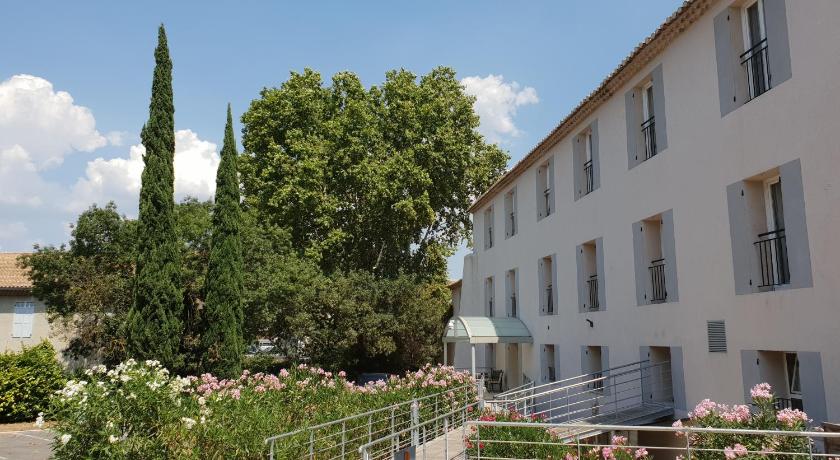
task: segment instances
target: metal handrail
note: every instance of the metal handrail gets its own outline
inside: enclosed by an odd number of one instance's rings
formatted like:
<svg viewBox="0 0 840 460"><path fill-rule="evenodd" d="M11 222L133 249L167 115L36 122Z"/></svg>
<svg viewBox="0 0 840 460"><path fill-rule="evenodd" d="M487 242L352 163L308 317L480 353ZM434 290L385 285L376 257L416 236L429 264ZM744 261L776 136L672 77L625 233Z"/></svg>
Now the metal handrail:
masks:
<svg viewBox="0 0 840 460"><path fill-rule="evenodd" d="M592 375L596 373L589 373L546 384L531 388L531 392L529 395L511 399L496 399L487 401L487 403L513 403L535 398L576 387L587 385L591 383L622 376L627 375L656 367L660 367L671 362L667 361L660 362L641 367L641 363L650 363L649 359L599 372L602 374L608 374L601 377L575 383L559 388L551 389L538 393L532 392L538 388L561 383L575 379ZM610 372L611 370L638 365L638 369L614 373Z"/></svg>
<svg viewBox="0 0 840 460"><path fill-rule="evenodd" d="M770 89L770 81L768 51L767 39L764 38L740 55L741 65L747 68L747 77L750 90L750 99L757 97Z"/></svg>
<svg viewBox="0 0 840 460"><path fill-rule="evenodd" d="M584 163L583 167L584 171L584 175L586 179L586 183L585 194L591 193L594 189L593 163L591 159Z"/></svg>
<svg viewBox="0 0 840 460"><path fill-rule="evenodd" d="M537 390L549 386L560 384L592 375L591 373L587 373L572 377L570 377L553 382L538 385L534 385L534 382L530 382L496 395L497 399L500 396L508 396L517 392L526 391L524 388L520 389L522 387L530 386L527 390ZM641 360L635 362L613 367L602 371L602 373L609 375L614 371L627 368L633 366L637 366L641 367L642 364L651 362L648 360Z"/></svg>
<svg viewBox="0 0 840 460"><path fill-rule="evenodd" d="M424 400L460 390L469 389L475 385L468 384L449 390L443 391L395 404L385 407L347 416L343 418L301 428L295 431L285 433L266 438L266 442L300 433L307 430L317 429L363 417L401 407L401 406L410 405L417 401L424 401Z"/></svg>

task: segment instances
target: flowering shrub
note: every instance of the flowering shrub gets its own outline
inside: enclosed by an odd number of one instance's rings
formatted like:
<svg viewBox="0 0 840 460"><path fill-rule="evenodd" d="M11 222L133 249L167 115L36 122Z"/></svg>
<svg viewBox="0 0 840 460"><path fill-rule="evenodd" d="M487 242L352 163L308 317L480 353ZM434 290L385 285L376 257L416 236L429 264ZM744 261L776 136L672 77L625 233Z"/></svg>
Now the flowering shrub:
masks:
<svg viewBox="0 0 840 460"><path fill-rule="evenodd" d="M704 399L688 414L689 418L688 426L739 429L798 431L805 430L809 421L807 414L797 409L786 409L777 410L774 405L774 397L770 384L762 383L751 388L751 396L754 406L740 405L731 406L716 403L708 399ZM773 458L772 452L786 452L809 453L809 440L804 437L747 435L700 433L691 433L690 444L700 451L692 452L692 457L700 460L721 458L721 452L726 459L740 458L746 460ZM683 423L679 420L673 423L675 427L682 427ZM679 431L678 436L683 437L688 434Z"/></svg>
<svg viewBox="0 0 840 460"><path fill-rule="evenodd" d="M577 446L569 442L575 439L565 439L569 435L560 428L544 429L536 426L532 428L491 426L472 426L464 441L469 458L481 457L492 458L538 458L558 460L630 460L651 458L645 448L634 449L627 446L627 438L622 436L612 436L610 445L604 446L583 448L579 451ZM542 417L536 416L526 417L514 411L495 412L487 408L479 417L479 421L522 422L540 423L544 421Z"/></svg>
<svg viewBox="0 0 840 460"><path fill-rule="evenodd" d="M10 352L0 353L0 422L13 422L27 420L33 420L39 412L46 410L49 403L50 395L64 383L64 379L62 369L56 358L55 349L45 341L33 347L25 347L21 352Z"/></svg>
<svg viewBox="0 0 840 460"><path fill-rule="evenodd" d="M185 377L172 376L155 361L138 362L129 360L111 369L99 365L86 371L84 380L71 381L53 397L51 416L57 421L55 429L59 434L53 448L56 459L97 457L158 459L169 458L266 458L265 437L444 391L444 402L459 407L468 399L475 399L474 386L468 391L451 391L474 382L468 374L457 372L450 367L426 367L416 372L359 387L347 380L343 372L335 373L305 365L271 374L243 372L237 379L219 379L209 374ZM295 456L297 447L280 445L277 450L278 458ZM354 452L358 446L347 446L347 452Z"/></svg>

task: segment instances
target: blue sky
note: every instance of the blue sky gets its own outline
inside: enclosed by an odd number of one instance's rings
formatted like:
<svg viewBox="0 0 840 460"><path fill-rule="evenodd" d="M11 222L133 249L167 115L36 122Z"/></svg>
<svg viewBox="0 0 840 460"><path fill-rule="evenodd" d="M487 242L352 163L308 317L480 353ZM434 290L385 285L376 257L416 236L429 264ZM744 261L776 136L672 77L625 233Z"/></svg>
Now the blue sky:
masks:
<svg viewBox="0 0 840 460"><path fill-rule="evenodd" d="M29 0L8 5L0 19L0 251L29 250L33 243L59 244L68 240L67 225L89 203L115 200L124 214L135 215L141 151L138 134L147 115L157 24L165 23L173 62L177 136L176 193L211 197L226 105L230 101L237 118L263 87L278 86L291 71L311 67L327 77L340 70L355 71L367 85L380 83L387 70L403 67L421 75L439 64L454 67L469 90L479 98L476 109L482 116L482 132L510 152L513 162L521 158L682 2L673 0L619 1L496 2L492 1L356 2L339 1L286 3L265 1L211 2L172 1L166 2L46 2ZM450 262L450 276L460 278L462 250Z"/></svg>

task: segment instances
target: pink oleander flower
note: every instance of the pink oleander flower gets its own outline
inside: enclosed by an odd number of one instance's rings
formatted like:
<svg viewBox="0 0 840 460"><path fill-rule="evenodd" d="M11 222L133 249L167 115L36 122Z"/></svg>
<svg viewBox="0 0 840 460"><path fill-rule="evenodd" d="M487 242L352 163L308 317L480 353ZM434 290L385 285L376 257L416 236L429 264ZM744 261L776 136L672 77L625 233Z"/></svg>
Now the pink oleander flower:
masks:
<svg viewBox="0 0 840 460"><path fill-rule="evenodd" d="M611 447L603 447L601 451L604 460L614 460L615 456Z"/></svg>
<svg viewBox="0 0 840 460"><path fill-rule="evenodd" d="M616 445L617 446L625 445L627 441L627 438L623 436L618 435L614 435L612 438L612 444Z"/></svg>
<svg viewBox="0 0 840 460"><path fill-rule="evenodd" d="M648 456L648 451L644 448L640 448L635 451L634 458L636 459L647 458Z"/></svg>
<svg viewBox="0 0 840 460"><path fill-rule="evenodd" d="M724 447L724 454L727 459L734 459L748 454L748 451L746 447L740 444L736 443L733 447Z"/></svg>
<svg viewBox="0 0 840 460"><path fill-rule="evenodd" d="M751 415L749 406L745 405L736 405L731 408L726 407L721 414L721 417L728 422L741 423L748 421Z"/></svg>
<svg viewBox="0 0 840 460"><path fill-rule="evenodd" d="M688 414L690 418L702 418L714 413L717 408L717 404L709 399L707 398L698 403L694 410Z"/></svg>
<svg viewBox="0 0 840 460"><path fill-rule="evenodd" d="M284 368L282 369L281 369L278 375L282 378L285 378L289 377L290 373Z"/></svg>
<svg viewBox="0 0 840 460"><path fill-rule="evenodd" d="M756 385L750 390L751 398L756 399L769 400L773 398L772 389L769 383L760 383Z"/></svg>
<svg viewBox="0 0 840 460"><path fill-rule="evenodd" d="M810 421L806 413L802 411L797 409L792 409L786 408L779 411L776 416L777 420L786 426L791 428L797 426L799 423L806 424Z"/></svg>
<svg viewBox="0 0 840 460"><path fill-rule="evenodd" d="M565 460L579 460L577 456L570 453L567 453L564 459Z"/></svg>
<svg viewBox="0 0 840 460"><path fill-rule="evenodd" d="M342 372L341 370L338 374L338 376L341 378L345 378L346 376L346 372L342 370Z"/></svg>

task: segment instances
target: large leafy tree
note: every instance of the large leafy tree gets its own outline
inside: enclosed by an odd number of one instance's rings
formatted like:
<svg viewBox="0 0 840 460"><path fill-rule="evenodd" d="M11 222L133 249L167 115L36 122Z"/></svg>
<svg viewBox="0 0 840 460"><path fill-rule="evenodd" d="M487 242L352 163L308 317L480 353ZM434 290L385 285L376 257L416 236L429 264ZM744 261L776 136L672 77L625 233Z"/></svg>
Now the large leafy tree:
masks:
<svg viewBox="0 0 840 460"><path fill-rule="evenodd" d="M334 75L330 86L324 86L321 76L310 69L294 74L278 88L264 89L242 118L244 124L242 169L246 204L255 207L264 218L289 230L293 244L306 257L316 261L325 272L363 270L380 277L395 277L402 273L441 278L445 271L445 258L461 240L469 237L470 223L467 209L472 199L502 174L508 156L496 146L485 142L477 130L479 121L472 108L474 100L466 94L450 68L437 68L420 78L405 70L387 72L384 84L366 89L354 73L344 72Z"/></svg>
<svg viewBox="0 0 840 460"><path fill-rule="evenodd" d="M137 243L136 276L134 282L134 301L126 319L125 338L129 355L136 358L157 359L167 366L178 369L183 363L181 344L183 305L180 264L180 252L177 241L174 207L174 109L172 85L172 68L165 30L161 24L158 34L149 118L141 132L141 139L146 149L140 194Z"/></svg>
<svg viewBox="0 0 840 460"><path fill-rule="evenodd" d="M201 316L202 365L205 371L224 376L233 377L241 372L241 357L244 350L242 301L243 291L243 270L242 247L240 232L241 218L239 184L237 173L237 157L230 106L228 106L226 127L220 163L217 172L215 203L213 211L211 247L208 270L205 279L205 301Z"/></svg>

